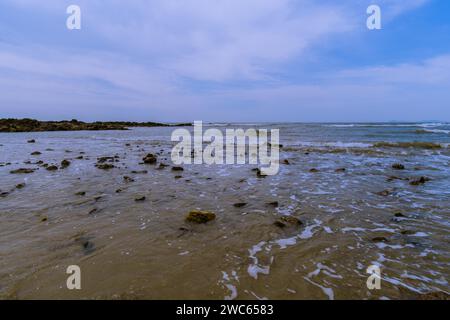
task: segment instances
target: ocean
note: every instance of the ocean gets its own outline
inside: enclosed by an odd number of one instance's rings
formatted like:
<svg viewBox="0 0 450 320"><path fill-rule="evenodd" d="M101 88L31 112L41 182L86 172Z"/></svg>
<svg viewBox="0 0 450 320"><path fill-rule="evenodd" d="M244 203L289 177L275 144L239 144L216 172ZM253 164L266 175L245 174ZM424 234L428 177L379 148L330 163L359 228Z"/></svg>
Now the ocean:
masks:
<svg viewBox="0 0 450 320"><path fill-rule="evenodd" d="M45 298L126 299L396 299L415 298L430 292L449 292L450 260L449 240L450 214L450 123L399 123L210 123L205 128L280 129L280 172L274 176L260 177L255 174L255 165L183 165L183 171L172 171L170 153L175 143L170 141L173 128L133 128L127 131L93 131L21 133L0 133L0 298L37 299ZM184 221L190 210L205 210L216 213L215 221L197 225ZM82 276L82 290L68 290L66 268L71 265L80 266ZM372 265L380 268L381 288L373 291L367 287L368 269ZM141 163L147 153L155 154L166 167ZM102 170L95 166L102 157L115 168ZM21 168L36 170L27 174L11 174ZM63 169L60 164L65 158L71 164ZM53 171L45 170L54 164L59 168Z"/></svg>

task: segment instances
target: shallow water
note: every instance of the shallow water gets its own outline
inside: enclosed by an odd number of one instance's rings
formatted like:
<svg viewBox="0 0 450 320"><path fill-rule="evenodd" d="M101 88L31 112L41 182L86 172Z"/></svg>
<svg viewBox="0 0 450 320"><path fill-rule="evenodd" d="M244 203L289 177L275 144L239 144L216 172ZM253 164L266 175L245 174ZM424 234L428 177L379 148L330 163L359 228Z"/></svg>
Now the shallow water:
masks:
<svg viewBox="0 0 450 320"><path fill-rule="evenodd" d="M136 128L130 131L96 132L0 133L0 192L10 192L0 198L0 297L9 299L62 298L161 299L383 299L414 298L423 293L440 290L449 292L450 154L450 126L446 124L241 124L237 127L279 128L282 144L281 159L288 159L290 165L281 165L279 175L258 179L251 165L219 166L185 165L182 174L167 169L155 170L156 166L139 164L146 153L160 153L159 160L170 165L171 128ZM217 219L205 225L192 225L183 220L193 208L216 212ZM66 288L66 267L79 264L82 271L82 291L71 291ZM411 142L416 141L441 144L441 149L373 147L376 142ZM382 268L382 289L371 291L366 288L367 267L375 264ZM117 168L106 171L94 167L98 157L118 155ZM302 226L281 229L273 224L282 215L295 216L303 222ZM33 163L37 161L58 165L65 158L72 162L68 168L51 172ZM423 176L432 179L423 185L413 186L406 180ZM32 174L9 174L17 168L40 168ZM405 170L391 169L393 163L404 163ZM136 202L135 197L146 196L146 201ZM14 188L18 183L26 183L22 189ZM125 182L124 176L130 176L134 182ZM233 203L248 203L237 209ZM42 155L30 156L33 151L41 151ZM278 200L278 207L267 204ZM335 172L339 168L345 168L346 172ZM221 124L220 129L234 126ZM402 178L388 181L390 176ZM400 211L404 217L394 217ZM33 138L37 143L26 143ZM144 170L148 173L131 173Z"/></svg>

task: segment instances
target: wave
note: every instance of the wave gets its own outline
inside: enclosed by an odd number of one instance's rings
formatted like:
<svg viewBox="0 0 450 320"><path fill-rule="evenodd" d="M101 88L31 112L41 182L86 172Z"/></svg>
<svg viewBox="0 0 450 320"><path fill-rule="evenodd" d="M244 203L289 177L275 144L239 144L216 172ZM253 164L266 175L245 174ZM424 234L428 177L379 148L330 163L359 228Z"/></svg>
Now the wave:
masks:
<svg viewBox="0 0 450 320"><path fill-rule="evenodd" d="M367 124L360 123L344 124L326 124L323 126L330 127L342 128L353 127L418 127L427 128L434 127L449 126L450 124L448 123L434 122L436 123L394 123L390 124L386 123L372 124L367 123Z"/></svg>

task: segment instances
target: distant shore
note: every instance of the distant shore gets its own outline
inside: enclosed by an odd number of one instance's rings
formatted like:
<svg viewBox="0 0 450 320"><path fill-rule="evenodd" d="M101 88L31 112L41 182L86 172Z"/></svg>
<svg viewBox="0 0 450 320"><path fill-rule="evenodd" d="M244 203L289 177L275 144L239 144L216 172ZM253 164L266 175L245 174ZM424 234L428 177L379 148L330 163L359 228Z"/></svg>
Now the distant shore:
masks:
<svg viewBox="0 0 450 320"><path fill-rule="evenodd" d="M90 131L111 130L129 130L130 127L165 127L190 126L193 124L189 123L168 124L153 122L90 122L92 123L79 121L75 119L60 121L41 121L33 119L0 119L0 132L34 132L57 131L81 131L86 130Z"/></svg>

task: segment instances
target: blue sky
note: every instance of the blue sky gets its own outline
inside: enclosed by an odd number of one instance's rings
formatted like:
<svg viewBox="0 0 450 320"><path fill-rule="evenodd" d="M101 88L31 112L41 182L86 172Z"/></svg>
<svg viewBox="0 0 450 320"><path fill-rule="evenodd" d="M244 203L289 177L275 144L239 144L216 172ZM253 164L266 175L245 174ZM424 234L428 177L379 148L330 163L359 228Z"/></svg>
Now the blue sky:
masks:
<svg viewBox="0 0 450 320"><path fill-rule="evenodd" d="M277 0L101 0L1 0L0 5L0 117L28 117L52 120L60 119L162 121L345 121L408 121L433 120L450 121L450 2L446 0L344 0L337 1ZM366 26L366 8L371 4L380 5L382 12L382 30L369 31ZM66 27L66 7L71 4L80 5L82 12L82 29L69 31Z"/></svg>

